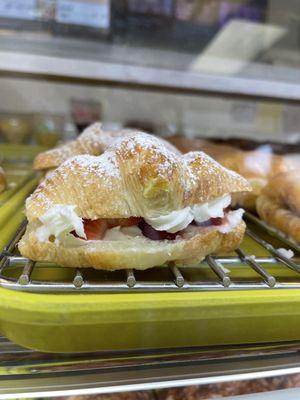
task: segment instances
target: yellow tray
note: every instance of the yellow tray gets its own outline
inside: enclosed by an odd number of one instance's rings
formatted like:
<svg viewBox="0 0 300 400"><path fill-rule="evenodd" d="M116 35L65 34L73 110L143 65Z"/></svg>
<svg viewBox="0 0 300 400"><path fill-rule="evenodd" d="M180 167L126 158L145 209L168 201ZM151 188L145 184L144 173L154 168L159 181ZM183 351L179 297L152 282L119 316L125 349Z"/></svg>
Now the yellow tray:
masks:
<svg viewBox="0 0 300 400"><path fill-rule="evenodd" d="M175 293L112 294L35 294L16 292L0 288L0 328L2 333L14 342L29 348L49 352L73 352L184 347L288 341L300 339L299 327L300 321L300 290L266 290L262 291Z"/></svg>
<svg viewBox="0 0 300 400"><path fill-rule="evenodd" d="M0 240L0 252L12 237L16 229L24 218L24 214L23 209L25 200L30 193L34 190L38 182L38 177L32 170L31 166L34 156L44 149L40 146L6 144L0 144L0 161L5 171L8 184L8 188L0 194L0 227L1 231Z"/></svg>
<svg viewBox="0 0 300 400"><path fill-rule="evenodd" d="M0 225L1 229L0 240L0 252L3 248L13 236L17 228L25 217L23 208L25 200L34 189L38 183L38 179L31 171L24 171L19 174L17 170L12 171L7 171L8 182L9 184L14 183L11 187L0 195Z"/></svg>
<svg viewBox="0 0 300 400"><path fill-rule="evenodd" d="M0 329L3 334L16 343L34 349L47 352L71 352L166 348L289 341L300 339L299 325L300 321L300 289L287 290L271 289L256 290L208 292L185 292L98 294L82 293L62 294L43 294L19 292L0 288ZM70 274L75 274L72 269L45 265L36 272L43 278L68 279ZM276 264L271 264L269 270L276 278L295 279L297 274ZM236 277L247 279L256 273L243 265L230 266L232 281ZM250 254L262 255L266 252L247 237L241 247ZM210 279L213 272L208 268L202 267L203 279ZM148 271L155 278L156 270ZM186 270L186 276L193 273ZM12 274L18 269L11 268Z"/></svg>
<svg viewBox="0 0 300 400"><path fill-rule="evenodd" d="M43 147L38 145L26 145L20 144L20 145L5 143L0 143L0 164L4 161L11 160L15 162L25 161L26 162L31 162L36 155L42 151L47 150Z"/></svg>
<svg viewBox="0 0 300 400"><path fill-rule="evenodd" d="M275 290L271 289L238 291L202 292L125 293L115 294L92 294L88 293L56 294L42 294L21 292L0 288L0 331L12 341L29 348L49 352L73 352L164 348L273 342L300 340L300 290ZM28 180L19 191L12 193L10 198L0 206L0 247L4 245L14 233L23 216L24 200L37 183L37 177ZM60 280L74 272L66 268L46 266L38 272L45 277L59 276ZM264 257L267 252L247 237L241 247L248 253ZM232 267L230 276L233 280L238 276L242 279L251 277L255 272L242 265ZM273 264L269 267L271 273L277 277L282 275L288 279L297 279L297 275L292 271L280 268L278 264ZM203 267L203 279L209 278L212 271ZM154 270L148 273L156 275Z"/></svg>

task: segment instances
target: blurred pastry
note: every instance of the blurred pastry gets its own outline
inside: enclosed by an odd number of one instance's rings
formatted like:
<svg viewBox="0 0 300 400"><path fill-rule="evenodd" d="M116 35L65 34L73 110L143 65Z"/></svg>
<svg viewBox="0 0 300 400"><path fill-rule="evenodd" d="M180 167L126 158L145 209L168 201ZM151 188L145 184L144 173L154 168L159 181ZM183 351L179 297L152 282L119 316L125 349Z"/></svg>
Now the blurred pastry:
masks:
<svg viewBox="0 0 300 400"><path fill-rule="evenodd" d="M4 170L3 170L1 166L0 169L0 193L2 193L6 188L7 184Z"/></svg>
<svg viewBox="0 0 300 400"><path fill-rule="evenodd" d="M28 117L22 116L5 116L0 119L0 130L2 134L9 143L18 144L24 143L24 142L29 135L30 131L30 125Z"/></svg>
<svg viewBox="0 0 300 400"><path fill-rule="evenodd" d="M272 154L271 149L266 145L251 151L244 151L228 145L221 144L217 144L201 139L190 139L178 136L169 139L171 143L175 145L178 149L184 153L189 151L200 150L205 152L227 168L232 170L238 173L248 180L252 187L252 192L240 193L234 195L233 202L237 205L252 211L256 210L256 197L260 194L262 189L271 177L294 168L295 164L283 156Z"/></svg>
<svg viewBox="0 0 300 400"><path fill-rule="evenodd" d="M22 255L31 259L52 261L64 266L77 267L92 267L110 270L132 268L141 270L173 262L178 265L189 265L199 262L207 255L231 251L239 245L243 237L245 225L242 219L243 210L230 211L231 194L252 189L246 180L234 172L227 170L203 152L195 152L182 155L174 152L157 137L143 133L129 135L117 142L100 156L81 155L70 159L57 168L36 190L26 202L26 213L29 223L24 236L19 243L19 249Z"/></svg>
<svg viewBox="0 0 300 400"><path fill-rule="evenodd" d="M38 144L45 147L52 148L56 145L61 138L63 130L64 120L63 116L58 115L44 114L34 114L32 120L32 134L34 138Z"/></svg>
<svg viewBox="0 0 300 400"><path fill-rule="evenodd" d="M100 123L94 123L83 131L83 133L75 140L63 144L50 150L41 153L37 155L32 166L36 170L47 171L56 168L65 161L73 156L87 154L96 156L101 154L112 144L117 140L123 137L134 134L132 132L137 132L130 129L126 129L112 132L103 130ZM164 142L176 152L178 152L178 150L167 142Z"/></svg>
<svg viewBox="0 0 300 400"><path fill-rule="evenodd" d="M263 189L261 195L257 198L257 202L256 206L258 215L269 224L283 232L295 240L300 243L300 178L300 169L296 169L294 170L279 174L271 179Z"/></svg>

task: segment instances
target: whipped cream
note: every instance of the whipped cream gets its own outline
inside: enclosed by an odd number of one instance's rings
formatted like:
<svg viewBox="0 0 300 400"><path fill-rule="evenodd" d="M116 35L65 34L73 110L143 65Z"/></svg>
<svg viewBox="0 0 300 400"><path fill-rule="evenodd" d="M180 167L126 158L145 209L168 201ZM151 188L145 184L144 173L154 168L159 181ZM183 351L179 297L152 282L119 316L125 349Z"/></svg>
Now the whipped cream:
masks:
<svg viewBox="0 0 300 400"><path fill-rule="evenodd" d="M229 233L235 228L239 225L242 220L242 218L244 211L243 209L236 209L238 210L230 211L228 212L226 216L226 222L218 227L219 232L224 233Z"/></svg>
<svg viewBox="0 0 300 400"><path fill-rule="evenodd" d="M124 227L117 226L117 227L112 228L107 230L103 239L105 241L119 241L130 240L136 237L144 237L141 230L136 226Z"/></svg>
<svg viewBox="0 0 300 400"><path fill-rule="evenodd" d="M194 219L198 223L205 222L211 218L224 217L224 208L228 207L231 202L231 198L230 194L226 194L226 195L203 204L196 205L172 212L168 214L155 217L151 217L145 218L145 221L155 229L159 231L166 231L171 233L175 233L186 228Z"/></svg>
<svg viewBox="0 0 300 400"><path fill-rule="evenodd" d="M82 218L77 215L75 205L55 205L49 209L46 213L38 218L42 224L36 231L36 235L39 241L47 241L52 235L56 244L62 243L68 247L87 244L83 239L87 239L85 232ZM171 233L175 233L184 229L194 220L198 223L202 223L212 218L224 218L224 209L230 205L231 201L231 196L227 194L221 197L200 205L196 205L172 212L168 214L150 218L145 218L145 221L155 229L159 231L166 231ZM107 230L103 239L106 241L120 241L129 240L136 237L144 237L142 232L138 226L122 227L118 226ZM223 233L227 233L234 229L241 221L244 210L239 208L238 210L228 212L226 215L226 222L218 227L218 230ZM74 230L78 237L71 234Z"/></svg>
<svg viewBox="0 0 300 400"><path fill-rule="evenodd" d="M277 250L283 257L284 255L284 257L289 259L294 257L294 253L291 249L279 248Z"/></svg>
<svg viewBox="0 0 300 400"><path fill-rule="evenodd" d="M173 211L170 213L156 217L149 218L145 218L145 221L156 230L161 231L166 231L171 233L175 233L185 228L193 221L194 217L191 207L187 207L177 211Z"/></svg>
<svg viewBox="0 0 300 400"><path fill-rule="evenodd" d="M69 233L74 230L78 236L87 239L84 231L83 220L75 213L76 205L55 205L38 218L42 224L36 231L36 235L39 241L47 241L50 236L54 236L56 243L67 241L69 244L77 242L79 243L78 239Z"/></svg>
<svg viewBox="0 0 300 400"><path fill-rule="evenodd" d="M224 209L228 207L231 203L231 198L230 194L227 194L223 196L206 203L199 205L194 205L192 208L193 215L196 222L199 223L205 222L211 218L223 218L224 216Z"/></svg>

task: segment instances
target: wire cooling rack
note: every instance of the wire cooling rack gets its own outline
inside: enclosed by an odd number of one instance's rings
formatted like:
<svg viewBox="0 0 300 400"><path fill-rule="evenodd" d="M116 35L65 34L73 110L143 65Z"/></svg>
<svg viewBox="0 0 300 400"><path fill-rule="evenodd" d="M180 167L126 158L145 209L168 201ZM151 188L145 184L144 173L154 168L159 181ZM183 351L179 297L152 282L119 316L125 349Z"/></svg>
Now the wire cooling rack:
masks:
<svg viewBox="0 0 300 400"><path fill-rule="evenodd" d="M254 224L265 231L279 239L283 245L287 245L300 255L300 246L258 219L258 218L246 212L246 219L251 222L246 231L246 235L267 251L267 256L261 257L250 255L240 248L236 249L235 256L221 257L207 256L205 260L196 267L190 268L179 268L171 264L167 267L155 268L150 271L136 271L132 269L115 272L93 271L92 278L86 269L68 269L68 279L52 279L39 278L38 272L45 268L45 263L38 263L17 255L16 247L26 228L26 222L22 223L11 241L0 255L0 287L29 292L126 292L201 291L239 290L264 289L275 289L300 288L300 258L296 257L292 259L288 258L260 235L257 230L249 227ZM295 273L293 279L278 279L267 268L275 265L290 269ZM257 273L248 278L230 277L231 269L235 266L249 267ZM204 279L202 274L203 268L210 269L213 273L211 279ZM47 264L47 268L51 268L53 273L62 271L62 267ZM14 274L9 273L14 270Z"/></svg>

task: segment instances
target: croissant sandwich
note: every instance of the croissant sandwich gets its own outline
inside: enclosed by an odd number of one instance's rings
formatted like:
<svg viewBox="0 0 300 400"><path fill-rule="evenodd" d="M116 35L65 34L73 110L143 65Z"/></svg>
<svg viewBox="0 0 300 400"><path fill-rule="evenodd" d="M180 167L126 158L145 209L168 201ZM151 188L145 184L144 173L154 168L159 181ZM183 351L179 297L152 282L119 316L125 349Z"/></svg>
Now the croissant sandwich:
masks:
<svg viewBox="0 0 300 400"><path fill-rule="evenodd" d="M6 188L7 184L4 170L3 170L1 166L0 169L0 193L2 193Z"/></svg>
<svg viewBox="0 0 300 400"><path fill-rule="evenodd" d="M248 180L252 188L252 192L238 193L233 196L233 203L253 211L256 207L256 200L263 188L271 177L294 168L293 163L288 161L286 157L270 153L268 145L257 149L258 150L248 151L241 150L229 145L217 144L201 139L191 139L178 136L170 138L171 143L175 145L178 149L184 153L188 151L197 150L204 151L225 167L234 171L241 175Z"/></svg>
<svg viewBox="0 0 300 400"><path fill-rule="evenodd" d="M38 154L35 159L33 165L33 170L47 171L52 170L60 165L68 159L77 155L88 154L97 156L102 154L107 148L120 138L132 135L137 132L129 129L125 129L117 131L106 131L101 128L101 123L94 123L83 131L81 135L75 140L67 142L53 149ZM179 152L176 148L167 142L164 142L175 152Z"/></svg>
<svg viewBox="0 0 300 400"><path fill-rule="evenodd" d="M296 241L300 243L300 181L299 177L300 173L300 169L297 169L279 174L270 180L267 186L263 190L257 201L257 212L261 218L271 225L285 233Z"/></svg>
<svg viewBox="0 0 300 400"><path fill-rule="evenodd" d="M175 154L157 138L141 133L124 138L111 147L102 155L97 157L88 155L74 157L64 163L42 182L26 203L26 214L29 222L25 233L19 244L19 249L22 255L31 259L52 261L69 267L91 267L111 270L133 268L142 270L172 262L178 265L191 265L201 260L208 254L227 252L237 247L242 240L245 227L242 217L243 210L230 211L231 193L251 190L247 181L237 174L226 169L202 152L192 152L185 155Z"/></svg>

